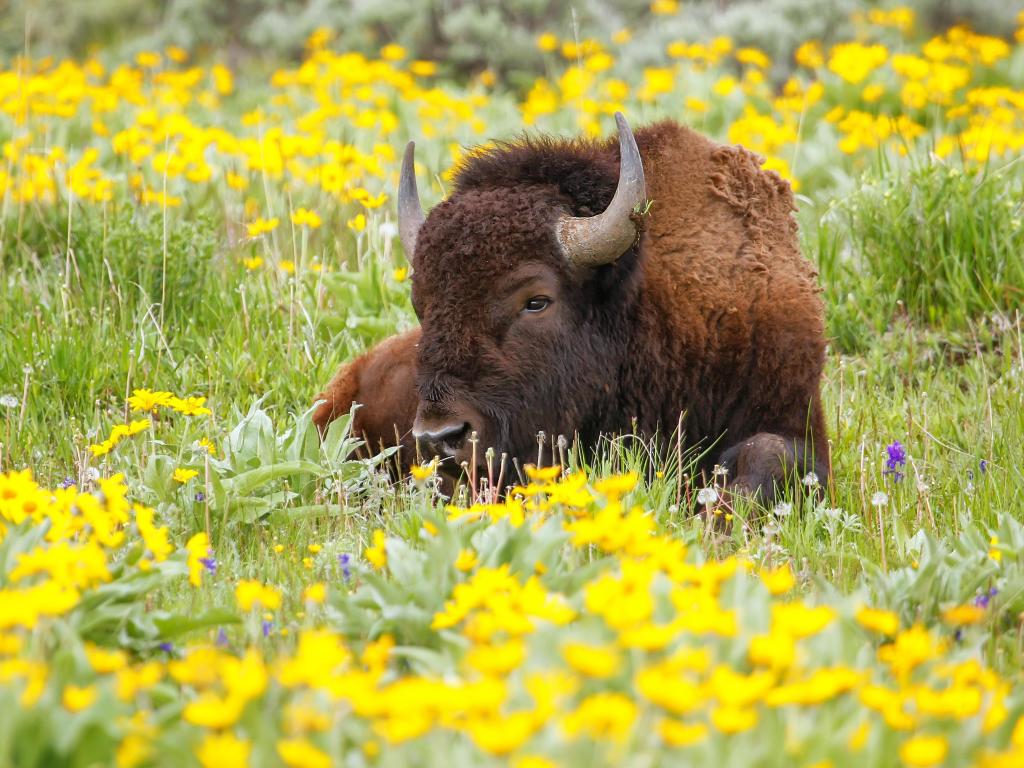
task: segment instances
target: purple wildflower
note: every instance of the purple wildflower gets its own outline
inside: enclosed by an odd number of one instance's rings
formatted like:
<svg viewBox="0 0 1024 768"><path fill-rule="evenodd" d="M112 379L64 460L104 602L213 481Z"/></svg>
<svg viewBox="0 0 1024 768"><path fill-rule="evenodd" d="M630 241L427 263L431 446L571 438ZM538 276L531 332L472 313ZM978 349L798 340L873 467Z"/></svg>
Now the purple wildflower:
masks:
<svg viewBox="0 0 1024 768"><path fill-rule="evenodd" d="M216 645L219 647L226 647L228 644L228 638L222 626L218 631L216 639Z"/></svg>
<svg viewBox="0 0 1024 768"><path fill-rule="evenodd" d="M208 557L200 558L199 561L212 575L215 575L217 570L218 565L216 560L213 555L213 549L208 550Z"/></svg>
<svg viewBox="0 0 1024 768"><path fill-rule="evenodd" d="M988 591L980 594L974 599L974 605L983 608L988 608L991 598L998 594L998 589L992 586Z"/></svg>
<svg viewBox="0 0 1024 768"><path fill-rule="evenodd" d="M159 644L159 649L167 653L172 653L174 649L173 644L166 641Z"/></svg>
<svg viewBox="0 0 1024 768"><path fill-rule="evenodd" d="M67 476L60 484L60 489L66 489L76 484L74 478Z"/></svg>
<svg viewBox="0 0 1024 768"><path fill-rule="evenodd" d="M268 637L271 633L273 626L273 622L265 620L262 623L262 631L263 637Z"/></svg>
<svg viewBox="0 0 1024 768"><path fill-rule="evenodd" d="M902 468L906 465L907 457L905 447L897 440L886 447L887 454L886 465L883 475L892 475L894 480L898 482L903 479L904 475Z"/></svg>
<svg viewBox="0 0 1024 768"><path fill-rule="evenodd" d="M195 494L195 501L200 503L204 501L205 499L205 495L204 493L200 491Z"/></svg>
<svg viewBox="0 0 1024 768"><path fill-rule="evenodd" d="M979 468L981 473L984 474L987 472L987 468L989 463L987 459L982 459L979 463Z"/></svg>
<svg viewBox="0 0 1024 768"><path fill-rule="evenodd" d="M343 578L347 581L351 578L350 564L351 556L347 553L342 553L338 558L340 568L341 566Z"/></svg>

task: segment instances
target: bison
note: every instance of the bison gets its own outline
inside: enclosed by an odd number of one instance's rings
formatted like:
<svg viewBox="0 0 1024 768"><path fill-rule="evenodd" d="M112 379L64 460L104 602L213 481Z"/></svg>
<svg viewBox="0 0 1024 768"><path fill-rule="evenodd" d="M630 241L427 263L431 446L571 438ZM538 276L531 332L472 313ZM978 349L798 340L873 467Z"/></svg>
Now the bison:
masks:
<svg viewBox="0 0 1024 768"><path fill-rule="evenodd" d="M399 235L413 267L412 300L421 330L391 339L340 373L327 390L335 393L316 416L321 427L352 396L371 400L374 435L393 445L397 435L409 435L451 467L483 461L483 446L525 461L536 456L539 430L594 446L600 435L632 429L651 435L680 427L682 445L701 453L700 468L725 467L730 491L770 502L795 473L828 477L831 465L819 387L825 354L823 308L815 270L799 251L792 193L787 181L760 167L762 159L738 146L723 146L675 122L665 121L632 131L617 113L618 141L525 138L476 152L457 169L451 194L424 216L418 198L411 141L404 156L398 195ZM336 382L361 374L357 389ZM366 375L379 369L384 386Z"/></svg>

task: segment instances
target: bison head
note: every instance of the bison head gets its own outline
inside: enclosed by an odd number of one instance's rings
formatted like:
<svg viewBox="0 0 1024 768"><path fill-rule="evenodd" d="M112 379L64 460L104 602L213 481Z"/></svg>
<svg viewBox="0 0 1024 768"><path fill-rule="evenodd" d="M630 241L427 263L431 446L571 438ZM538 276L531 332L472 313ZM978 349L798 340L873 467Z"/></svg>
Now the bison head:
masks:
<svg viewBox="0 0 1024 768"><path fill-rule="evenodd" d="M416 190L412 142L405 152L398 195L400 237L414 267L412 301L422 326L417 379L419 402L413 429L414 437L456 471L464 461L482 465L486 448L526 461L537 455L536 433L594 438L608 418L607 405L629 339L624 315L630 311L630 294L636 290L637 208L646 200L643 167L635 140L623 117L618 113L619 159L611 146L541 142L505 146L473 161L488 168L470 183L463 168L453 194L424 217Z"/></svg>

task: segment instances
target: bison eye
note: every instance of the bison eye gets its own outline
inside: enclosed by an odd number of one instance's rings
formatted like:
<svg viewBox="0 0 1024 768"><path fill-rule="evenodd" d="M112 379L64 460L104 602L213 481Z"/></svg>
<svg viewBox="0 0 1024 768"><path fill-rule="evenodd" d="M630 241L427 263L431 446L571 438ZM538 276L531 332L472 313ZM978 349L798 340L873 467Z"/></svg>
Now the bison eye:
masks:
<svg viewBox="0 0 1024 768"><path fill-rule="evenodd" d="M546 309L551 303L551 299L545 296L535 296L527 300L524 305L524 311L530 313L539 313Z"/></svg>

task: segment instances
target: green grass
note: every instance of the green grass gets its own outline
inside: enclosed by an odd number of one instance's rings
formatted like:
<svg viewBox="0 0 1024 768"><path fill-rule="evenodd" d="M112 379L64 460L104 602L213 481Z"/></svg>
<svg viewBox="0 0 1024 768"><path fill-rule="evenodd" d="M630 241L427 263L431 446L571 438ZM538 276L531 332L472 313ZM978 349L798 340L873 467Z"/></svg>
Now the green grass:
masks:
<svg viewBox="0 0 1024 768"><path fill-rule="evenodd" d="M806 252L816 253L829 305L830 331L842 349L864 351L892 324L906 318L914 327L936 327L947 333L994 318L1004 327L1012 322L1013 312L1024 304L1024 178L1018 162L965 174L960 164L914 159L910 168L893 167L882 158L880 167L865 177L850 195L830 201Z"/></svg>
<svg viewBox="0 0 1024 768"><path fill-rule="evenodd" d="M294 284L283 273L264 268L268 278L251 275L241 266L239 253L252 246L229 247L221 223L203 215L170 226L164 263L163 219L124 207L109 216L81 215L75 218L71 239L74 258L70 277L65 279L62 242L54 238L67 224L9 234L0 268L0 393L25 398L26 405L5 410L4 466L32 466L39 477L56 482L75 471L76 455L115 419L124 419L124 398L136 386L208 395L223 415L234 402L242 407L256 396L268 395L268 403L283 410L304 409L341 362L412 320L406 289L388 281L389 269L370 259L353 262L351 271L339 274L341 247L323 258L337 271Z"/></svg>

